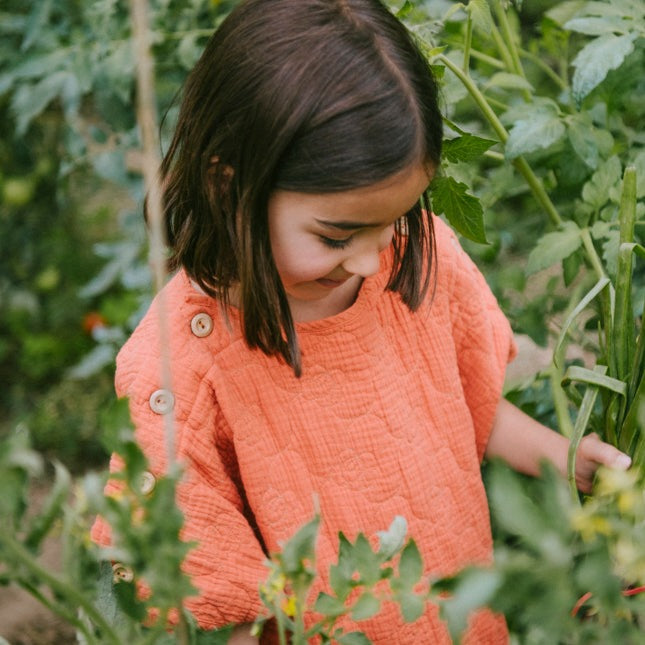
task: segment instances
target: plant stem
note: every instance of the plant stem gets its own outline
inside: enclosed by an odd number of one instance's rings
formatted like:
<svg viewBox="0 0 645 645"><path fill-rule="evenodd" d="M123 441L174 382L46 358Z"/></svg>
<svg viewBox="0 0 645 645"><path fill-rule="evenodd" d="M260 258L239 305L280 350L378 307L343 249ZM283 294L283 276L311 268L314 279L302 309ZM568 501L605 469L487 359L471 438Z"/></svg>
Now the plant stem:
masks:
<svg viewBox="0 0 645 645"><path fill-rule="evenodd" d="M437 59L452 71L460 80L484 115L502 143L506 142L509 136L507 131L486 99L471 78L466 74L455 64L443 54L438 54ZM542 182L535 174L524 158L519 157L513 160L513 164L522 175L540 204L547 214L551 222L557 227L562 226L562 219L546 191Z"/></svg>
<svg viewBox="0 0 645 645"><path fill-rule="evenodd" d="M159 175L160 161L159 157L158 126L154 86L153 59L150 52L148 10L147 0L130 0L134 44L136 53L137 107L137 120L141 133L143 152L143 171L148 203L148 219L150 226L150 258L161 315L158 315L161 353L161 382L163 388L172 391L171 370L169 350L170 345L165 303L162 290L166 276L164 211L162 200L162 190ZM175 458L173 414L165 414L164 419L164 434L168 465L173 466Z"/></svg>
<svg viewBox="0 0 645 645"><path fill-rule="evenodd" d="M568 408L568 401L561 384L563 374L561 369L557 368L554 361L549 370L549 377L553 398L554 407L558 424L561 434L570 439L573 435L573 425L570 418ZM559 364L563 364L560 360Z"/></svg>
<svg viewBox="0 0 645 645"><path fill-rule="evenodd" d="M466 88L469 93L488 121L502 143L505 143L508 138L508 133L495 113L490 106L488 102L468 74L467 74L443 54L438 54L437 59L452 71L459 79Z"/></svg>
<svg viewBox="0 0 645 645"><path fill-rule="evenodd" d="M513 160L513 164L522 175L528 184L537 200L545 211L551 222L557 228L562 227L563 221L556 208L545 189L543 183L533 171L526 160L522 157L518 157Z"/></svg>
<svg viewBox="0 0 645 645"><path fill-rule="evenodd" d="M41 566L30 552L26 549L13 537L7 534L4 529L0 531L0 541L13 560L23 566L38 579L48 586L55 594L67 598L71 603L84 611L92 622L103 632L104 642L109 642L115 645L120 645L120 639L107 622L88 599L72 585L61 580Z"/></svg>
<svg viewBox="0 0 645 645"><path fill-rule="evenodd" d="M466 33L464 49L464 54L463 67L464 73L468 74L470 63L470 55L472 39L473 25L472 16L471 11L468 11L467 16L466 29Z"/></svg>
<svg viewBox="0 0 645 645"><path fill-rule="evenodd" d="M581 231L581 237L585 250L593 268L596 273L598 278L602 278L607 277L600 259L595 248L588 228L583 228Z"/></svg>
<svg viewBox="0 0 645 645"><path fill-rule="evenodd" d="M533 63L543 71L560 89L564 91L568 89L567 83L548 65L541 59L533 53L523 49L519 50L520 55ZM475 56L474 52L472 56Z"/></svg>
<svg viewBox="0 0 645 645"><path fill-rule="evenodd" d="M500 0L494 0L493 4L494 6L498 21L501 27L502 35L507 46L511 61L511 68L508 70L526 79L525 73L522 67L515 41L508 19L506 12L501 5ZM531 98L529 94L527 100L530 102Z"/></svg>

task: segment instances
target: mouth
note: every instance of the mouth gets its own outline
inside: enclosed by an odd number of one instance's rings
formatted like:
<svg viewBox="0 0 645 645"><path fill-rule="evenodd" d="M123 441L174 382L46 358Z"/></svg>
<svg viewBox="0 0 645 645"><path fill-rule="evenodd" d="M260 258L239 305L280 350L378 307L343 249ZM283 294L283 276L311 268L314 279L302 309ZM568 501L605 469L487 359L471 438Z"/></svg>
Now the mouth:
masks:
<svg viewBox="0 0 645 645"><path fill-rule="evenodd" d="M335 280L326 278L321 278L316 280L317 283L324 287L332 289L340 286L346 282L347 278L339 280Z"/></svg>

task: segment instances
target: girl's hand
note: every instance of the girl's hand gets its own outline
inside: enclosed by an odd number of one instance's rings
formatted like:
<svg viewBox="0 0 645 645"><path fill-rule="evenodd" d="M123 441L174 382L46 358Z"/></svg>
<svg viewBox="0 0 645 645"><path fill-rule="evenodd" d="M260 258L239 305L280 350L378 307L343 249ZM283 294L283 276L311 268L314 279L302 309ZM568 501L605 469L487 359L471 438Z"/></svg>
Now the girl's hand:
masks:
<svg viewBox="0 0 645 645"><path fill-rule="evenodd" d="M569 442L567 438L540 424L507 401L503 398L499 404L486 451L487 457L501 457L519 472L535 476L540 474L540 462L545 459L553 463L563 476L567 477L567 465ZM625 470L631 465L631 459L626 455L607 443L602 442L596 434L590 434L583 438L578 448L576 462L576 484L580 491L590 493L594 475L600 465Z"/></svg>
<svg viewBox="0 0 645 645"><path fill-rule="evenodd" d="M583 438L577 450L575 469L576 484L579 490L584 493L591 493L593 478L600 465L626 471L631 465L630 457L609 444L602 442L596 433L592 433Z"/></svg>
<svg viewBox="0 0 645 645"><path fill-rule="evenodd" d="M228 645L258 645L259 641L257 637L252 636L250 632L251 628L251 624L243 624L235 626L231 635L228 641Z"/></svg>

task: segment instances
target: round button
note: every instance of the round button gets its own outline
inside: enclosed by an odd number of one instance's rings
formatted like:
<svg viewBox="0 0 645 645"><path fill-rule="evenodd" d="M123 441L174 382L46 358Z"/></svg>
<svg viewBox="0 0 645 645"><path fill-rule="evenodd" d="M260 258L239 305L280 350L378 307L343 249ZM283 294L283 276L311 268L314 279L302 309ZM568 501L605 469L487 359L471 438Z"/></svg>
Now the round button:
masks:
<svg viewBox="0 0 645 645"><path fill-rule="evenodd" d="M152 393L149 400L150 409L157 414L163 415L169 413L174 407L174 396L169 390L159 389Z"/></svg>
<svg viewBox="0 0 645 645"><path fill-rule="evenodd" d="M124 582L131 582L134 577L132 570L128 567L120 563L114 563L112 567L113 575L113 583Z"/></svg>
<svg viewBox="0 0 645 645"><path fill-rule="evenodd" d="M141 475L139 481L139 487L141 495L147 495L151 493L155 487L156 481L155 477L152 473L148 471L144 471Z"/></svg>
<svg viewBox="0 0 645 645"><path fill-rule="evenodd" d="M191 330L194 335L201 338L208 336L212 332L213 326L212 318L207 313L199 313L194 316L191 321Z"/></svg>

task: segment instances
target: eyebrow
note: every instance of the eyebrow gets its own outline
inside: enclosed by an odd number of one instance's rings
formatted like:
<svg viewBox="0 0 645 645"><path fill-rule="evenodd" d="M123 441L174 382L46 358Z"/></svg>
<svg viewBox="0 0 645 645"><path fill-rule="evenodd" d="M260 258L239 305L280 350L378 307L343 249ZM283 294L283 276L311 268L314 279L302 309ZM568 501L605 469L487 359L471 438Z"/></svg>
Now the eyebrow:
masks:
<svg viewBox="0 0 645 645"><path fill-rule="evenodd" d="M316 218L316 222L328 228L333 228L344 231L350 231L365 228L377 228L382 225L379 223L369 223L349 221L348 220L334 221L324 220Z"/></svg>

